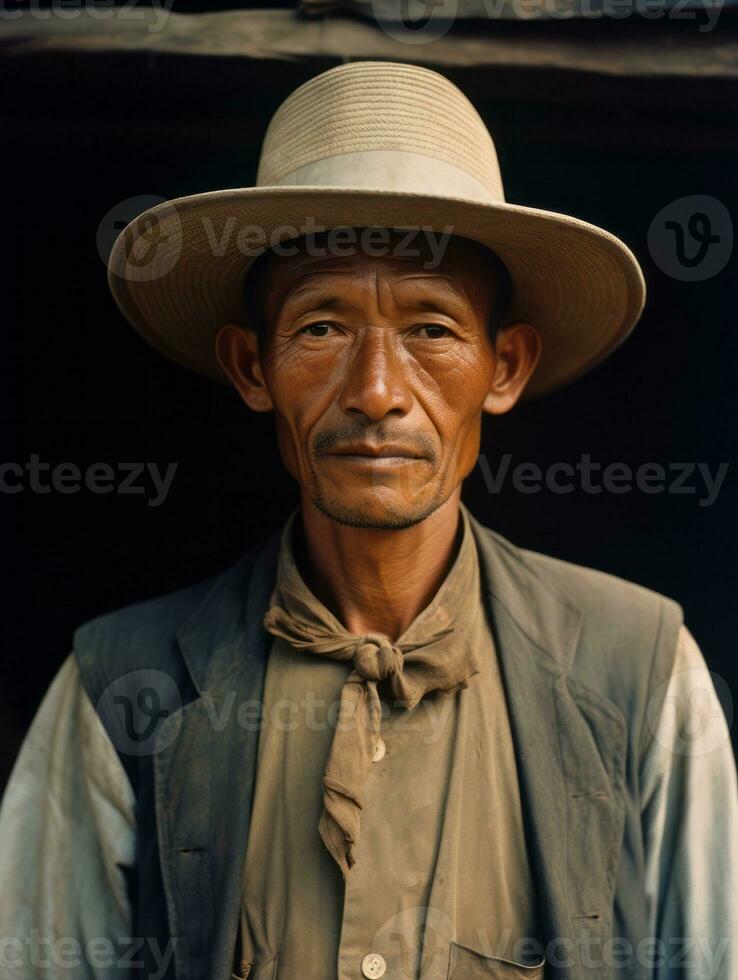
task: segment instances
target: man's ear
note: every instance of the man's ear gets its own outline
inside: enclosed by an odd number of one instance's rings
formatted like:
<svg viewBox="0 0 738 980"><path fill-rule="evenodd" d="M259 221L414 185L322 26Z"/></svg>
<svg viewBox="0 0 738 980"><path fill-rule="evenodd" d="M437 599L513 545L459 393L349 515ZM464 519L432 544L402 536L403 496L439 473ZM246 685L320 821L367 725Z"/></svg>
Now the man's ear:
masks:
<svg viewBox="0 0 738 980"><path fill-rule="evenodd" d="M254 411L265 412L272 410L274 406L265 382L259 354L259 342L257 334L252 328L229 324L220 328L215 338L215 353L220 366L238 392L244 402Z"/></svg>
<svg viewBox="0 0 738 980"><path fill-rule="evenodd" d="M483 410L491 414L503 414L511 409L520 398L539 361L542 349L542 341L539 331L529 323L517 322L498 329L494 342L495 354L495 361L491 386L483 404Z"/></svg>

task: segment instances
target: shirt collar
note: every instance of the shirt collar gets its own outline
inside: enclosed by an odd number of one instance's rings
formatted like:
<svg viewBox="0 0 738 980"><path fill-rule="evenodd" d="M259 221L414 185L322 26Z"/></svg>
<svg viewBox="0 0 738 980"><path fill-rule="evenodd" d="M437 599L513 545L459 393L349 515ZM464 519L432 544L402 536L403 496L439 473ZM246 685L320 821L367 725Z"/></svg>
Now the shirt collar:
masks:
<svg viewBox="0 0 738 980"><path fill-rule="evenodd" d="M479 605L480 583L477 549L466 508L462 503L460 507L461 539L457 553L448 572L430 603L419 614L396 642L415 642L439 630L463 624L475 606ZM288 603L293 613L306 622L319 622L341 632L347 629L314 594L304 580L296 562L294 548L294 536L300 513L299 507L290 516L282 532L278 560L275 596L280 595L280 601Z"/></svg>

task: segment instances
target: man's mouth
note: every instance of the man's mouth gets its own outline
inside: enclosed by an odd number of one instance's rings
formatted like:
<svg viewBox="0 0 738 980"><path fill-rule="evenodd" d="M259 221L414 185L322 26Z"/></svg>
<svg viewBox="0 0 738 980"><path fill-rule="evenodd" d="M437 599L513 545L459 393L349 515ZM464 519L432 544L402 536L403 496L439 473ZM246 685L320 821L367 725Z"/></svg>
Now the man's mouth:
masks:
<svg viewBox="0 0 738 980"><path fill-rule="evenodd" d="M381 465L403 464L424 459L424 455L411 448L393 443L389 444L377 445L366 443L352 443L331 449L326 455L332 457L337 457L346 462L351 462Z"/></svg>

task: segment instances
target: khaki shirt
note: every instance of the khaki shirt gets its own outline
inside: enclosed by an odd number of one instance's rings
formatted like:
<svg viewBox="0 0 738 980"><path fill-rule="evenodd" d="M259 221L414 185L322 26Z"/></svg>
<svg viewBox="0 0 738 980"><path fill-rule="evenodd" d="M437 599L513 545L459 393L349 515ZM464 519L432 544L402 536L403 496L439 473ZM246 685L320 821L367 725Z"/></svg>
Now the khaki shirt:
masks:
<svg viewBox="0 0 738 980"><path fill-rule="evenodd" d="M462 540L456 560L431 604L420 614L403 637L450 622L458 627L459 641L473 644L481 670L462 691L430 693L410 712L383 700L382 740L364 790L357 858L344 888L341 872L319 837L318 824L322 808L322 778L335 727L341 689L352 666L293 649L285 640L275 638L268 663L253 810L246 855L241 930L241 974L252 980L350 980L385 976L394 980L542 976L540 948L536 944L535 895L528 866L515 761L502 681L480 591L480 575L473 535L464 514ZM283 537L279 571L281 588L302 589L315 603L291 556L289 535Z"/></svg>

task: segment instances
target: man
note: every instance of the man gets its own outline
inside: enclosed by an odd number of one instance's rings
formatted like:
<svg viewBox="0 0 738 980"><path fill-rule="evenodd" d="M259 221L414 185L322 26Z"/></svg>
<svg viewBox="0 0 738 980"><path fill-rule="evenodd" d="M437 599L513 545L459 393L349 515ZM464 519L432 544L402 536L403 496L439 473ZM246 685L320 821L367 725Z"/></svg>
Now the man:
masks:
<svg viewBox="0 0 738 980"><path fill-rule="evenodd" d="M25 741L0 817L1 930L7 974L91 976L147 975L183 978L463 980L478 978L737 977L738 796L727 726L706 666L674 602L630 583L520 549L480 525L460 503L461 485L478 456L482 413L507 413L521 397L548 392L594 366L628 335L643 308L644 288L637 261L621 242L583 221L504 203L493 142L461 92L435 73L403 65L351 64L320 75L295 92L277 112L265 140L257 187L195 196L154 210L126 230L110 257L113 294L133 325L170 357L231 383L251 410L273 412L281 456L300 489L300 507L276 536L213 581L97 619L82 628ZM238 233L210 243L234 218Z"/></svg>

